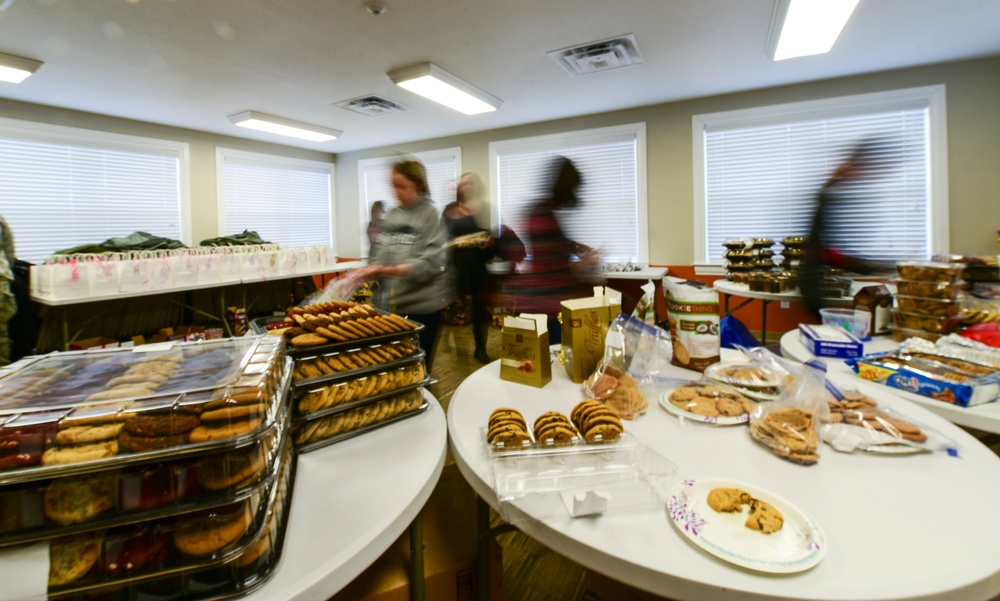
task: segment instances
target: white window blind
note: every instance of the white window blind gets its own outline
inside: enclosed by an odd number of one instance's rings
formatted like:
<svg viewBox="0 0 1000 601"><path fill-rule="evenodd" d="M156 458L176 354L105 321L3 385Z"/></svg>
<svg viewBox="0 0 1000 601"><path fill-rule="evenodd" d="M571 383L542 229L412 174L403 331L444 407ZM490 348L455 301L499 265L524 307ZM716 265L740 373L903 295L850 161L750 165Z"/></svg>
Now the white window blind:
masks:
<svg viewBox="0 0 1000 601"><path fill-rule="evenodd" d="M395 163L405 159L416 159L424 165L427 176L430 197L439 214L446 205L455 200L455 187L461 170L461 148L452 148L434 151L415 153L404 156L373 159L359 161L359 182L361 227L363 246L367 250L367 236L365 232L369 223L371 205L377 201L382 201L387 212L398 204L391 182L392 169Z"/></svg>
<svg viewBox="0 0 1000 601"><path fill-rule="evenodd" d="M332 192L333 165L319 162L219 149L223 170L220 184L225 192L219 196L224 199L224 221L220 225L220 235L238 234L246 230L256 231L264 240L290 247L315 246L333 247Z"/></svg>
<svg viewBox="0 0 1000 601"><path fill-rule="evenodd" d="M584 182L579 191L580 206L560 213L560 222L567 236L576 241L601 250L603 261L622 262L645 262L647 255L646 240L644 178L644 141L638 132L638 126L629 126L612 131L602 130L575 133L562 136L527 139L495 144L495 190L499 224L508 226L520 235L525 229L525 220L532 206L549 192L556 175L550 169L553 159L562 156L572 160L581 173Z"/></svg>
<svg viewBox="0 0 1000 601"><path fill-rule="evenodd" d="M932 215L930 98L902 98L888 103L866 104L759 119L728 119L719 123L706 122L702 128L704 155L704 246L698 254L714 265L723 262L724 241L749 237L781 238L809 234L820 189L860 142L876 140L878 171L842 187L835 201L828 204L828 237L833 246L848 254L882 260L927 259L933 246Z"/></svg>
<svg viewBox="0 0 1000 601"><path fill-rule="evenodd" d="M179 240L184 240L182 205L182 165L186 169L187 146L183 144L67 128L3 120L0 124L0 210L13 232L18 258L35 263L41 262L56 251L89 243L99 243L113 237L123 237L138 231Z"/></svg>

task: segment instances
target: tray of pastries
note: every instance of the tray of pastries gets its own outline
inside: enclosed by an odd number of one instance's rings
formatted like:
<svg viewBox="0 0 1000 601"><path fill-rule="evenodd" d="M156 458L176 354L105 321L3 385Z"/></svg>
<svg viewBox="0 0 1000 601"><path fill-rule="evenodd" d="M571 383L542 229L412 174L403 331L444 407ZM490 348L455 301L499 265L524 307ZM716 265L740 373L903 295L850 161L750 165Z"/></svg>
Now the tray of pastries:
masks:
<svg viewBox="0 0 1000 601"><path fill-rule="evenodd" d="M238 447L259 439L270 431L283 413L291 382L291 361L281 355L281 342L262 337L176 344L153 350L116 349L44 356L0 380L0 434L0 486L168 460ZM133 377L146 379L147 384L131 381ZM52 380L52 370L64 374ZM75 382L75 388L66 388L66 381Z"/></svg>
<svg viewBox="0 0 1000 601"><path fill-rule="evenodd" d="M369 401L362 405L334 413L312 416L297 420L292 425L292 437L299 452L306 452L330 445L418 414L426 410L430 404L424 399L422 386Z"/></svg>
<svg viewBox="0 0 1000 601"><path fill-rule="evenodd" d="M406 390L424 387L431 382L421 355L405 363L350 377L316 384L308 388L301 388L296 391L292 405L295 415L317 417L344 410Z"/></svg>
<svg viewBox="0 0 1000 601"><path fill-rule="evenodd" d="M239 447L184 459L110 469L72 476L65 476L0 487L0 546L22 543L173 516L238 502L260 494L273 483L277 458L286 446L290 421L284 418L263 436Z"/></svg>
<svg viewBox="0 0 1000 601"><path fill-rule="evenodd" d="M103 529L52 539L49 544L48 598L54 600L89 598L142 599L164 595L172 599L205 598L207 591L215 585L220 591L238 589L247 582L263 581L276 561L275 542L281 540L274 524L280 528L285 519L289 491L294 475L294 457L290 446L284 445L280 460L274 463L268 486L262 493L234 503L181 515L113 528Z"/></svg>
<svg viewBox="0 0 1000 601"><path fill-rule="evenodd" d="M491 451L500 452L543 450L581 445L617 443L625 433L623 424L617 413L598 401L591 399L586 399L574 406L569 416L556 411L544 411L529 423L521 412L513 408L503 407L493 410L483 431L485 441Z"/></svg>
<svg viewBox="0 0 1000 601"><path fill-rule="evenodd" d="M327 352L310 357L296 360L293 370L293 385L297 388L314 385L319 382L327 381L374 371L409 361L418 356L423 356L424 352L420 348L418 339L413 336L380 343L368 344Z"/></svg>
<svg viewBox="0 0 1000 601"><path fill-rule="evenodd" d="M382 312L369 305L348 301L332 301L291 308L284 317L278 316L259 318L251 321L251 327L257 334L268 334L286 339L290 346L288 354L296 359L303 359L330 351L357 347L359 343L374 344L410 337L422 330L424 326L393 313Z"/></svg>

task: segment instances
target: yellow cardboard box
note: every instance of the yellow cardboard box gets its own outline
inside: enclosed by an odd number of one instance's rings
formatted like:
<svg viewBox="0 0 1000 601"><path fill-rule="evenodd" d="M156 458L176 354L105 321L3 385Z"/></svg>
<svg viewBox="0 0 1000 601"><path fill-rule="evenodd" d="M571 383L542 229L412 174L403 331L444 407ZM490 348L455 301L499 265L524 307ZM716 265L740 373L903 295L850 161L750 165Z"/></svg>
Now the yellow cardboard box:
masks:
<svg viewBox="0 0 1000 601"><path fill-rule="evenodd" d="M547 328L547 316L543 314L525 314L517 316L506 316L503 321L500 375L501 379L543 388L551 379L551 362L549 350L549 334Z"/></svg>
<svg viewBox="0 0 1000 601"><path fill-rule="evenodd" d="M598 286L593 288L595 296L561 301L562 350L564 363L568 375L575 382L582 382L593 373L603 356L605 337L609 325L621 311L621 293L611 288Z"/></svg>

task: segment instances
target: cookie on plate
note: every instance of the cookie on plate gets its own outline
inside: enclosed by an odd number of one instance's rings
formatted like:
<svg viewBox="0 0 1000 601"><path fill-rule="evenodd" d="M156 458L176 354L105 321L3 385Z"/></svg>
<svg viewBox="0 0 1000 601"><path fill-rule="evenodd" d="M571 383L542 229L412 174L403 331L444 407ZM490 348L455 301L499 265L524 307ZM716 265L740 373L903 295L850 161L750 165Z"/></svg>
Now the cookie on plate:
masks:
<svg viewBox="0 0 1000 601"><path fill-rule="evenodd" d="M751 503L750 514L745 524L748 528L758 531L764 534L770 534L779 530L782 528L784 519L782 514L775 508L771 505L763 501L754 498Z"/></svg>
<svg viewBox="0 0 1000 601"><path fill-rule="evenodd" d="M707 500L710 507L716 511L724 513L741 512L743 504L750 504L753 499L748 493L740 489L734 488L717 488L711 490L708 495Z"/></svg>

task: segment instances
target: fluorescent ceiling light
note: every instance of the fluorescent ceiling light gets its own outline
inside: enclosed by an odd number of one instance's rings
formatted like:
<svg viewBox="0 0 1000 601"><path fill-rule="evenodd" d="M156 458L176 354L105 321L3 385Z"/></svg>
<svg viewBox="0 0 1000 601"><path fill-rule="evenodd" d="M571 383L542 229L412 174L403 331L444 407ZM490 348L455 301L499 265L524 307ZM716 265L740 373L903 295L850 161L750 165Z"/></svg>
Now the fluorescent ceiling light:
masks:
<svg viewBox="0 0 1000 601"><path fill-rule="evenodd" d="M494 111L502 105L502 101L453 75L431 63L424 64L388 73L389 78L396 84L415 93L465 114L470 115Z"/></svg>
<svg viewBox="0 0 1000 601"><path fill-rule="evenodd" d="M829 52L855 8L859 0L776 0L773 13L767 51L774 61Z"/></svg>
<svg viewBox="0 0 1000 601"><path fill-rule="evenodd" d="M19 83L31 75L44 64L40 61L0 53L0 81L14 83Z"/></svg>
<svg viewBox="0 0 1000 601"><path fill-rule="evenodd" d="M264 114L254 111L246 111L228 117L231 122L238 126L281 135L319 142L333 140L342 135L342 131L322 127Z"/></svg>

